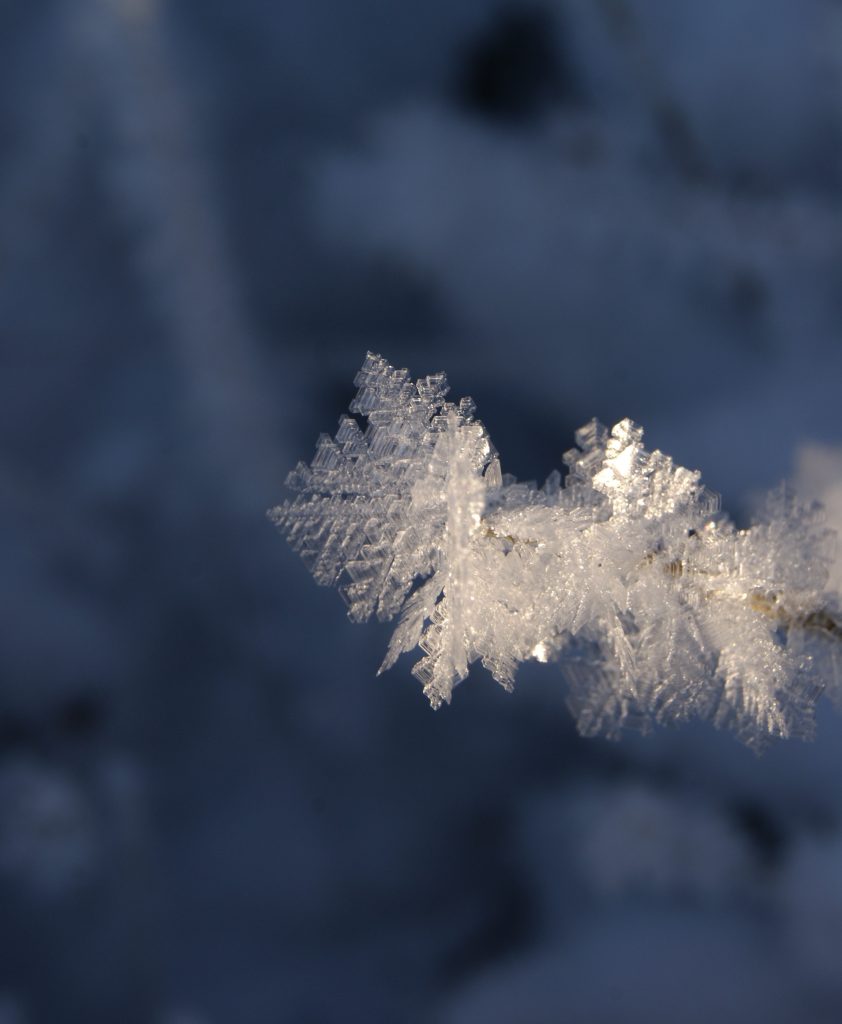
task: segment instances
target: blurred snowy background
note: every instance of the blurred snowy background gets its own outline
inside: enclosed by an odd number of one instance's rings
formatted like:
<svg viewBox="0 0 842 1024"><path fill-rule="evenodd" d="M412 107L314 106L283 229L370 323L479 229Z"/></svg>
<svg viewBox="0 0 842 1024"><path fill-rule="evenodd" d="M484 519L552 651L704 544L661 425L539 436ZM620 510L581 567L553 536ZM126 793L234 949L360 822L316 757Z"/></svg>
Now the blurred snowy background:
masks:
<svg viewBox="0 0 842 1024"><path fill-rule="evenodd" d="M543 480L590 416L643 422L647 441L702 472L738 518L758 493L789 476L842 527L842 8L838 0L560 0L530 3L345 0L0 0L0 594L0 1023L14 1024L607 1024L842 1020L842 718L823 714L814 744L781 743L760 759L708 726L612 743L576 737L553 666L524 670L511 697L477 669L447 709L432 714L405 664L376 680L389 627L350 627L337 594L320 590L264 518L290 469L347 407L366 348L419 375L446 369L456 396L472 394L509 473Z"/></svg>

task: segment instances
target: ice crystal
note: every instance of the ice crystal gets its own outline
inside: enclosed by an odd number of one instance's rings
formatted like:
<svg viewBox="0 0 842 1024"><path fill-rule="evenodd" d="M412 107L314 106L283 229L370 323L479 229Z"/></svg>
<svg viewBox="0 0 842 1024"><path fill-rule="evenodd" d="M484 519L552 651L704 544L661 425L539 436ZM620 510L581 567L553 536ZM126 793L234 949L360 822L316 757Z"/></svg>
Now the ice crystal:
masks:
<svg viewBox="0 0 842 1024"><path fill-rule="evenodd" d="M353 620L400 618L380 671L393 665L401 653L420 647L423 655L413 669L433 707L450 701L453 689L478 659L501 685L511 690L519 662L560 660L568 683L568 701L582 733L615 736L625 724L640 727L701 717L734 728L744 741L757 746L770 736L810 735L815 701L826 685L819 667L828 665L822 646L842 637L832 598L826 591L829 535L817 510L801 507L785 492L770 498L764 518L748 529L739 530L719 511L718 498L702 485L699 473L676 465L668 455L644 448L642 428L625 419L609 430L594 420L576 433L576 446L563 457L569 471L563 483L555 470L541 489L501 475L499 459L469 400L449 402L443 373L416 380L370 352L355 381L358 392L334 439L322 434L310 466L300 463L286 481L299 495L269 513L320 584L339 585Z"/></svg>

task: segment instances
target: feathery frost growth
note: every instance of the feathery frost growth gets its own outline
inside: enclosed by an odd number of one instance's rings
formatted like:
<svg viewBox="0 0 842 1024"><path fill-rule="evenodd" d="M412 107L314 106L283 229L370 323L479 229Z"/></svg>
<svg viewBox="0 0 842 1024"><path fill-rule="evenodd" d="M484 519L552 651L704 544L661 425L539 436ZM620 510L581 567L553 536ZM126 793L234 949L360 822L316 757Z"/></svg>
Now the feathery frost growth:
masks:
<svg viewBox="0 0 842 1024"><path fill-rule="evenodd" d="M413 380L370 352L355 381L359 390L334 439L322 434L311 465L299 464L286 481L299 495L269 513L320 584L339 586L354 621L400 618L380 671L393 665L401 653L420 647L423 655L413 668L434 708L450 700L453 689L478 659L500 684L510 690L520 661L560 659L569 689L568 701L582 733L616 736L623 725L642 727L699 717L732 727L746 743L757 746L770 736L811 735L815 700L839 673L842 632L834 598L824 591L833 538L815 508L802 508L784 491L770 497L763 519L740 531L719 511L718 498L701 484L700 473L675 465L669 456L644 449L641 428L625 419L609 430L594 420L576 433L576 447L565 454L566 480L555 470L541 488L502 475L498 457L470 399L449 403L444 373Z"/></svg>

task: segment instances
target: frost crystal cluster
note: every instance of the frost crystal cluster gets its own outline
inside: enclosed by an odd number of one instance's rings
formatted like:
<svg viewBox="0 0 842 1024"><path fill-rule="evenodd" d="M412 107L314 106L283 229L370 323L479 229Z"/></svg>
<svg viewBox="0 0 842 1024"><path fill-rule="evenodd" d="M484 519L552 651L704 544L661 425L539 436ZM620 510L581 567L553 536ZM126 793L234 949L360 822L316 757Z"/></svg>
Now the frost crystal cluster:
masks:
<svg viewBox="0 0 842 1024"><path fill-rule="evenodd" d="M322 434L311 465L299 464L286 481L299 495L269 513L320 584L339 586L354 621L399 619L381 669L392 667L401 653L420 647L423 655L413 668L434 708L446 701L477 659L508 690L520 661L560 659L569 689L568 701L582 733L615 736L623 725L642 727L700 717L733 727L745 742L758 746L769 736L810 735L815 703L833 672L842 633L832 596L823 591L833 541L817 510L800 507L783 492L769 499L764 519L741 531L719 512L718 498L702 485L699 473L675 465L670 457L643 447L641 428L625 419L609 430L594 420L576 433L576 447L565 454L566 479L555 470L541 488L502 475L497 455L470 399L449 403L443 373L416 380L370 353L355 380L358 392L334 439Z"/></svg>

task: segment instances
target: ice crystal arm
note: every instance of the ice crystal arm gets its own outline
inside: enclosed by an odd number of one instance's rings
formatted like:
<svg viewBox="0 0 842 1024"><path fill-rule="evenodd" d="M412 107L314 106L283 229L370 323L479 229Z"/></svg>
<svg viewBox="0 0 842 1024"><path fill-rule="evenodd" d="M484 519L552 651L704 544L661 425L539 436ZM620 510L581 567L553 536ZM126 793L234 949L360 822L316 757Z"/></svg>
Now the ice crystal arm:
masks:
<svg viewBox="0 0 842 1024"><path fill-rule="evenodd" d="M334 439L322 434L311 465L299 464L286 481L298 495L269 513L320 583L339 586L354 621L400 617L381 670L418 646L423 653L413 670L434 708L447 701L474 661L480 661L505 688L511 689L517 665L526 659L560 660L568 685L568 701L582 733L614 735L628 723L640 727L701 717L732 728L754 746L770 736L810 735L815 701L832 676L842 631L833 596L825 592L830 537L816 510L802 508L784 494L771 498L763 521L739 531L719 511L717 498L702 485L699 473L676 465L664 453L644 449L641 429L626 419L609 431L595 420L576 433L576 447L566 454L567 479L554 472L542 488L502 476L497 455L469 400L448 403L446 379L442 373L415 381L370 352L356 379L357 394Z"/></svg>

